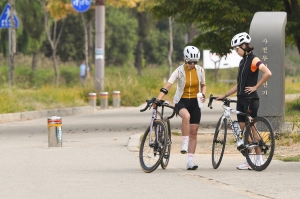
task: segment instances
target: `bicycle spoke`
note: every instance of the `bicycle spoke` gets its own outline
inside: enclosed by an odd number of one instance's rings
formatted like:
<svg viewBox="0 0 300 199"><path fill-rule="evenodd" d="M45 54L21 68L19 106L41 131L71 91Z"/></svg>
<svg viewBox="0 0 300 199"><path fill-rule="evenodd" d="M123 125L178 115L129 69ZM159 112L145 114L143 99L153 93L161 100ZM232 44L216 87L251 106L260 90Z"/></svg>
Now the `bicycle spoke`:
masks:
<svg viewBox="0 0 300 199"><path fill-rule="evenodd" d="M249 164L254 170L259 171L266 169L270 163L272 159L274 152L275 146L275 142L274 133L270 123L266 118L262 117L256 117L253 122L251 130L248 130L245 135L248 141L249 142L247 147L248 149L246 152L246 157Z"/></svg>

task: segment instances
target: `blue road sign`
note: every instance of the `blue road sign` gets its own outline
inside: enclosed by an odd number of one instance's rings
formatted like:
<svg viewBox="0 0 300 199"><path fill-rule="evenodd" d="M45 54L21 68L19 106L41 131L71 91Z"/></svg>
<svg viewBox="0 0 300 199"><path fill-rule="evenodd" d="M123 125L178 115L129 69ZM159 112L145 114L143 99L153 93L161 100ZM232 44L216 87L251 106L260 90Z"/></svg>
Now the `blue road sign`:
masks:
<svg viewBox="0 0 300 199"><path fill-rule="evenodd" d="M90 7L92 3L92 0L71 0L73 8L78 12L83 12L87 11Z"/></svg>
<svg viewBox="0 0 300 199"><path fill-rule="evenodd" d="M10 15L11 8L9 3L7 3L0 17L0 28L11 28L11 22L10 18L11 14ZM18 28L19 26L19 22L17 17L14 13L13 17L14 17L15 28Z"/></svg>

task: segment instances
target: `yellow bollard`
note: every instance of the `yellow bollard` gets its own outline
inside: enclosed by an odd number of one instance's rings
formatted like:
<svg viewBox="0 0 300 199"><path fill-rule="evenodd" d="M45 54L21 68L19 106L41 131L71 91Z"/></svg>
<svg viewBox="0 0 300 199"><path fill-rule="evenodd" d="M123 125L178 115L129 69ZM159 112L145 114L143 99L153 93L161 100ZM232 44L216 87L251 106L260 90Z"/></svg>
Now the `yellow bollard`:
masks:
<svg viewBox="0 0 300 199"><path fill-rule="evenodd" d="M107 109L108 107L108 92L100 92L101 105L101 109Z"/></svg>
<svg viewBox="0 0 300 199"><path fill-rule="evenodd" d="M48 117L48 147L62 147L62 118L57 116L51 116L53 117Z"/></svg>
<svg viewBox="0 0 300 199"><path fill-rule="evenodd" d="M120 108L120 91L113 91L113 108Z"/></svg>

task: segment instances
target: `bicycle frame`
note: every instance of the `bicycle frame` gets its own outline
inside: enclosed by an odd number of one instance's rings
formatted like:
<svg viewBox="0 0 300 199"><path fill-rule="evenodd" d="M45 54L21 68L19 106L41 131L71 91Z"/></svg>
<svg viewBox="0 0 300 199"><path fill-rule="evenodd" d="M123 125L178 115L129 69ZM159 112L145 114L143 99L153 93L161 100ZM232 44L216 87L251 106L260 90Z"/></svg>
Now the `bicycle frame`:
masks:
<svg viewBox="0 0 300 199"><path fill-rule="evenodd" d="M251 122L251 117L248 113L244 113L242 112L231 108L230 105L231 102L237 103L237 101L235 100L231 100L227 98L222 100L224 104L223 105L224 112L223 112L221 120L221 125L220 125L218 130L220 130L224 118L226 118L229 123L229 124L234 135L237 140L240 139L240 132L235 132L234 125L233 127L233 122L231 117L231 113L233 113L237 115L242 115L246 117L246 120L244 128L242 131L242 140L244 144L245 142L244 133L248 127L251 132L250 120ZM213 99L217 99L217 97L214 97L210 96L210 100L208 105L212 110L212 105L211 107L212 101ZM245 146L245 147L249 149L249 146ZM251 134L252 136L253 139L253 134ZM255 147L254 145L253 147Z"/></svg>
<svg viewBox="0 0 300 199"><path fill-rule="evenodd" d="M222 114L221 125L218 127L221 128L223 121L224 118L226 118L229 123L229 124L234 135L237 140L239 135L239 134L236 133L233 126L233 123L230 113L234 113L238 115L242 115L248 117L248 120L250 116L249 115L244 113L231 108L225 105L222 106L224 110L223 116ZM245 131L246 127L245 125L245 128L242 130ZM220 130L219 128L218 130Z"/></svg>
<svg viewBox="0 0 300 199"><path fill-rule="evenodd" d="M167 119L171 119L175 114L175 108L171 106L170 106L168 102L163 100L157 101L156 100L154 97L152 100L146 100L147 104L147 105L143 110L139 110L142 112L146 110L147 108L151 107L153 103L157 105L155 106L157 107L153 108L152 115L150 123L149 145L151 146L152 142L153 144L152 135L153 123L157 118L158 110L157 110L160 105L161 107L161 114L159 114L162 120L164 121L163 115L164 113L164 108L165 106L170 108L173 109L173 112L171 116L167 117ZM158 146L162 146L162 143L159 142L158 137L158 133L160 129L156 129L155 134L156 134L156 138L155 142L156 142L160 145ZM168 128L167 126L166 128Z"/></svg>
<svg viewBox="0 0 300 199"><path fill-rule="evenodd" d="M222 99L223 103L223 107L224 111L220 118L214 135L212 153L212 160L213 168L217 169L221 163L224 152L226 142L227 130L227 125L230 125L233 133L237 141L237 149L246 157L248 165L252 169L257 171L261 171L267 168L271 161L274 153L275 140L274 139L274 132L270 123L267 118L259 116L252 118L247 110L246 113L230 108L230 103L232 102L237 103L237 101L226 98ZM244 129L243 128L242 132L240 128L238 131L230 115L232 113L237 115L241 115L246 117ZM212 108L212 101L218 97L212 97L211 93L209 100L208 107ZM224 132L222 132L222 125L224 128ZM220 138L219 136L219 132L221 132ZM220 147L220 150L216 149Z"/></svg>

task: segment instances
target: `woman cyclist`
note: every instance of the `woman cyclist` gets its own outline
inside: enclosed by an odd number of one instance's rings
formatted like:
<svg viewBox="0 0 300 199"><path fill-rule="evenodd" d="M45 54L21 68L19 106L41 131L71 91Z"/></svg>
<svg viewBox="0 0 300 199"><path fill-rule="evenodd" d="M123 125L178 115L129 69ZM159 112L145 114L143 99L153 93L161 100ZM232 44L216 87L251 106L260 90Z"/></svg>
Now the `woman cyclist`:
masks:
<svg viewBox="0 0 300 199"><path fill-rule="evenodd" d="M257 89L267 81L272 75L271 71L262 63L260 59L253 54L254 47L250 45L251 37L245 31L234 36L231 41L231 45L241 57L244 57L240 62L238 72L237 80L237 84L234 86L222 96L220 96L216 99L222 99L227 97L237 92L237 105L236 109L244 113L249 112L251 117L256 118L259 106L259 98L257 93ZM241 128L243 130L245 126L245 116L237 115L237 118ZM243 170L251 169L246 160L244 163L236 167L238 168L236 169ZM263 74L262 78L258 82L259 69ZM263 161L261 156L258 157L256 165Z"/></svg>
<svg viewBox="0 0 300 199"><path fill-rule="evenodd" d="M181 151L182 154L188 153L187 170L196 170L198 167L192 160L194 156L196 148L197 140L197 133L201 117L201 110L199 107L197 99L197 93L203 93L201 100L203 104L205 101L206 86L205 83L205 73L203 68L197 64L200 58L200 53L199 49L193 46L186 46L183 51L184 57L184 64L179 66L172 74L167 82L163 88L161 88L157 100L162 99L168 92L168 91L177 79L178 80L177 89L173 100L176 105L179 116L182 118L182 123L181 128L183 141Z"/></svg>

